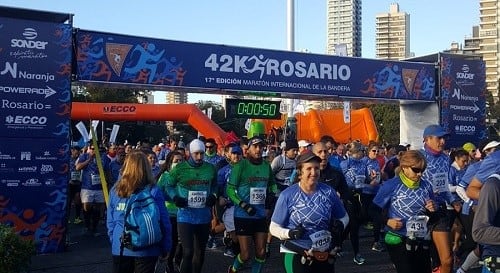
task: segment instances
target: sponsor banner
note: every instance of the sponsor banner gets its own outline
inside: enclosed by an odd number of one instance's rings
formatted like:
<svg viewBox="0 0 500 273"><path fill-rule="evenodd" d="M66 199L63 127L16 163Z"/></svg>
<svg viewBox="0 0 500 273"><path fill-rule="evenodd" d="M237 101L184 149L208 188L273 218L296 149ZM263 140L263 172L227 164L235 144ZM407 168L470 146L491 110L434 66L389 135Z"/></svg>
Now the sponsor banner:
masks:
<svg viewBox="0 0 500 273"><path fill-rule="evenodd" d="M65 24L7 18L1 18L0 33L1 38L0 43L0 137L22 137L26 136L35 137L69 137L69 127L71 100L71 88L70 84L72 56L72 26Z"/></svg>
<svg viewBox="0 0 500 273"><path fill-rule="evenodd" d="M164 86L169 88L173 86L195 88L245 90L313 96L336 96L429 101L433 101L435 96L435 69L433 64L389 61L271 50L154 39L80 30L76 35L78 77L80 81L124 83L128 84L151 85L158 89Z"/></svg>
<svg viewBox="0 0 500 273"><path fill-rule="evenodd" d="M447 147L460 147L467 142L472 142L478 145L480 140L484 139L487 135L485 118L486 116L486 103L485 66L483 61L477 60L466 60L462 55L440 54L441 68L441 124L452 134L447 142Z"/></svg>
<svg viewBox="0 0 500 273"><path fill-rule="evenodd" d="M66 196L69 177L69 166L70 146L66 138L48 138L44 139L38 138L3 138L0 150L0 200L4 200L0 206L0 222L12 224L21 235L35 240L38 253L52 253L63 250L65 240L63 236L66 228L65 213Z"/></svg>

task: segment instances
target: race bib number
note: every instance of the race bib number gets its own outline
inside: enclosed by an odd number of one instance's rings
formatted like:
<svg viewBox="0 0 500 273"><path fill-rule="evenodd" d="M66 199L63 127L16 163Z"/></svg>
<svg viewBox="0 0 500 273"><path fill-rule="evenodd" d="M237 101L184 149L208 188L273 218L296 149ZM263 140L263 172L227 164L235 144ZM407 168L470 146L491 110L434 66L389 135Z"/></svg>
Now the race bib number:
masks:
<svg viewBox="0 0 500 273"><path fill-rule="evenodd" d="M100 185L101 183L100 176L97 174L91 174L91 184L94 185Z"/></svg>
<svg viewBox="0 0 500 273"><path fill-rule="evenodd" d="M443 173L435 173L433 176L433 181L434 191L437 192L443 192L447 190L446 188L446 184L447 178L448 177L447 173L441 172Z"/></svg>
<svg viewBox="0 0 500 273"><path fill-rule="evenodd" d="M420 215L418 216L413 216L409 218L406 224L407 233L407 237L412 238L425 238L428 234L428 230L427 225L429 218L428 216Z"/></svg>
<svg viewBox="0 0 500 273"><path fill-rule="evenodd" d="M188 194L188 207L193 208L201 208L205 207L206 200L207 196L207 192L205 191L189 191Z"/></svg>
<svg viewBox="0 0 500 273"><path fill-rule="evenodd" d="M355 183L355 188L357 188L357 189L365 187L365 183L366 177L365 175L356 175L355 178L354 185Z"/></svg>
<svg viewBox="0 0 500 273"><path fill-rule="evenodd" d="M250 189L250 204L253 205L261 205L265 204L266 194L266 188L262 187L253 187L251 188Z"/></svg>
<svg viewBox="0 0 500 273"><path fill-rule="evenodd" d="M332 237L330 232L325 230L324 230L313 233L309 236L312 242L312 250L319 251L326 251L330 248Z"/></svg>
<svg viewBox="0 0 500 273"><path fill-rule="evenodd" d="M82 174L81 171L72 171L71 174L70 179L73 181L81 181Z"/></svg>

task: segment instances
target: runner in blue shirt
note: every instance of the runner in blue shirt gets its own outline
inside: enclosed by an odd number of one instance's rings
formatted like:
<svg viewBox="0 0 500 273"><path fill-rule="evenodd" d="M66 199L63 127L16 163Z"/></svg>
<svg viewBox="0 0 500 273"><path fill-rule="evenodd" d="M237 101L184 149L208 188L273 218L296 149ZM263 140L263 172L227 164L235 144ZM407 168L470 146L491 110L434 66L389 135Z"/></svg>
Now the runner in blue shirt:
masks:
<svg viewBox="0 0 500 273"><path fill-rule="evenodd" d="M335 190L328 185L318 182L320 175L320 166L321 158L309 151L297 157L297 182L283 191L278 198L275 211L271 219L270 230L272 235L284 241L281 246L285 272L290 273L299 272L310 273L329 273L334 272L334 264L335 256L342 242L342 232L347 225L349 218Z"/></svg>
<svg viewBox="0 0 500 273"><path fill-rule="evenodd" d="M400 165L396 170L396 175L394 178L384 182L373 201L376 206L375 214L378 218L382 219L382 210L387 208L387 219L383 219L386 224L385 231L386 229L385 241L391 260L394 264L398 273L431 273L431 268L429 246L431 245L430 238L430 230L429 221L436 209L436 205L434 201L434 194L432 186L429 182L422 178L422 174L426 168L426 161L422 154L415 150L411 150L403 153L400 159Z"/></svg>

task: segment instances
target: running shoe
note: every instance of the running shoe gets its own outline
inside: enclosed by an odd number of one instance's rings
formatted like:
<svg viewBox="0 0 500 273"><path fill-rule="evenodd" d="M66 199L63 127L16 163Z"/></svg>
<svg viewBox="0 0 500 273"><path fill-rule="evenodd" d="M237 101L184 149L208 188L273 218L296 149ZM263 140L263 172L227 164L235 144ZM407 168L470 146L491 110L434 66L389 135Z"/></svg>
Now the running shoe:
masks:
<svg viewBox="0 0 500 273"><path fill-rule="evenodd" d="M215 237L209 236L209 238L207 242L207 248L210 249L216 249L217 247L216 240L215 242Z"/></svg>
<svg viewBox="0 0 500 273"><path fill-rule="evenodd" d="M434 268L432 270L433 273L440 273L440 266L438 266Z"/></svg>
<svg viewBox="0 0 500 273"><path fill-rule="evenodd" d="M232 265L231 264L228 268L228 271L226 272L231 273L236 273L236 271L234 270Z"/></svg>
<svg viewBox="0 0 500 273"><path fill-rule="evenodd" d="M83 220L82 220L78 217L76 217L73 222L75 224L79 224L83 222Z"/></svg>
<svg viewBox="0 0 500 273"><path fill-rule="evenodd" d="M233 258L235 257L235 255L231 248L226 248L224 252L224 256L230 257Z"/></svg>
<svg viewBox="0 0 500 273"><path fill-rule="evenodd" d="M362 257L361 254L356 254L353 259L353 262L359 265L360 265L364 264L365 260L366 259Z"/></svg>
<svg viewBox="0 0 500 273"><path fill-rule="evenodd" d="M386 251L386 249L383 243L377 242L375 242L372 246L372 248L371 248L373 251L382 252Z"/></svg>

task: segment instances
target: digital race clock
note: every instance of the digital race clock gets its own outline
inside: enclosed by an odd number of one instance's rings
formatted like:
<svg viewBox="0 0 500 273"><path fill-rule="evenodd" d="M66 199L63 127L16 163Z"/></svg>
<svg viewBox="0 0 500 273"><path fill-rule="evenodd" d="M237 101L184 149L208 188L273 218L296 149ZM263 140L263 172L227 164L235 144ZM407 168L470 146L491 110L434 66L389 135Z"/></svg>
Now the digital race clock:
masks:
<svg viewBox="0 0 500 273"><path fill-rule="evenodd" d="M280 101L249 100L238 99L226 99L226 118L244 118L267 119L281 119L280 106Z"/></svg>

